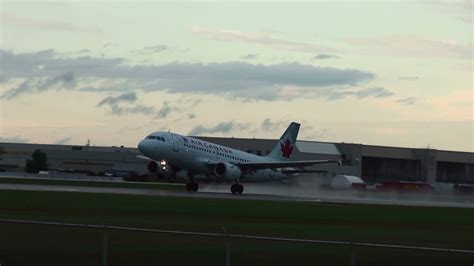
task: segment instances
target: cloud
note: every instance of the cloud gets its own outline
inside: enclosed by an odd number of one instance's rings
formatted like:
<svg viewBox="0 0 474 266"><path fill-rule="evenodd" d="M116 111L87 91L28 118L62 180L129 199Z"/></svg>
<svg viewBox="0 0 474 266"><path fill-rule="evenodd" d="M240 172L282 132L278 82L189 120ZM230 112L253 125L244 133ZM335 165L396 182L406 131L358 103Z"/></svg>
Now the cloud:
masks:
<svg viewBox="0 0 474 266"><path fill-rule="evenodd" d="M402 76L397 79L402 80L407 80L412 81L419 80L419 77L417 76Z"/></svg>
<svg viewBox="0 0 474 266"><path fill-rule="evenodd" d="M473 17L472 15L468 15L468 16L459 17L460 20L466 23L473 23L474 21Z"/></svg>
<svg viewBox="0 0 474 266"><path fill-rule="evenodd" d="M2 24L20 27L31 28L36 29L51 30L71 32L78 33L82 32L95 33L99 33L102 31L98 28L91 28L80 26L70 23L64 21L54 20L39 18L23 17L8 13L1 13L1 18Z"/></svg>
<svg viewBox="0 0 474 266"><path fill-rule="evenodd" d="M394 95L394 93L382 87L376 87L372 88L369 88L360 90L355 92L354 95L359 99L366 98L372 96L372 97L381 98L390 96Z"/></svg>
<svg viewBox="0 0 474 266"><path fill-rule="evenodd" d="M275 87L280 87L286 85L291 85L309 87L329 86L334 85L353 84L370 80L374 77L373 74L351 69L339 70L341 69L316 67L309 65L304 65L297 63L286 63L271 65L256 65L238 62L229 62L225 63L212 63L208 64L194 63L174 63L155 67L156 76L162 78L150 83L143 87L146 90L154 90L166 88L167 92L192 92L215 93L225 93L238 94L244 96L250 91L254 93L265 89L269 89L275 93ZM254 94L250 94L254 96L259 96Z"/></svg>
<svg viewBox="0 0 474 266"><path fill-rule="evenodd" d="M153 52L161 52L171 49L171 47L166 45L156 45L154 46L144 47L144 51L145 50Z"/></svg>
<svg viewBox="0 0 474 266"><path fill-rule="evenodd" d="M105 106L109 106L111 114L116 115L137 114L141 113L147 115L156 114L156 110L152 107L142 105L138 104L134 106L122 106L121 103L133 103L137 101L137 97L135 93L131 92L132 93L126 93L116 96L109 96L100 101L97 105L97 107Z"/></svg>
<svg viewBox="0 0 474 266"><path fill-rule="evenodd" d="M202 63L175 62L162 65L128 65L123 58L95 58L88 56L84 56L73 58L62 58L53 50L46 50L33 53L16 54L9 50L0 50L0 55L4 63L0 65L0 69L6 79L13 78L39 78L64 75L64 71L75 74L72 76L82 80L107 80L110 85L99 87L95 85L90 85L80 88L81 91L128 91L132 88L148 91L165 91L171 93L191 93L218 94L242 98L264 100L274 100L283 98L278 94L282 87L287 86L303 87L310 91L319 90L323 87L353 85L372 80L375 74L355 69L341 69L308 65L297 63L285 63L266 65L240 62ZM6 95L12 95L17 96L25 91L35 90L31 87L39 85L28 82L20 87L6 92ZM14 97L4 96L9 99Z"/></svg>
<svg viewBox="0 0 474 266"><path fill-rule="evenodd" d="M264 46L279 50L284 50L298 52L306 52L310 53L319 52L331 52L336 50L317 44L311 43L297 42L281 39L275 38L265 33L248 33L235 30L221 30L209 29L197 26L193 26L191 29L191 32L198 35L204 36L210 39L221 41L232 42L240 41L246 43L258 44Z"/></svg>
<svg viewBox="0 0 474 266"><path fill-rule="evenodd" d="M0 58L2 58L2 64L0 64L0 71L6 78L21 78L44 77L51 77L58 76L66 72L73 73L80 77L105 77L118 78L122 73L115 73L125 60L121 58L95 58L88 56L82 56L73 58L61 57L59 53L52 49L29 53L24 53L16 54L10 50L0 49Z"/></svg>
<svg viewBox="0 0 474 266"><path fill-rule="evenodd" d="M135 93L131 92L130 93L126 93L116 96L110 96L105 98L98 103L97 106L102 106L106 104L109 105L113 105L117 104L121 102L135 102L137 99L137 97Z"/></svg>
<svg viewBox="0 0 474 266"><path fill-rule="evenodd" d="M28 143L29 141L28 139L20 137L20 135L17 135L13 137L0 137L0 142L17 143Z"/></svg>
<svg viewBox="0 0 474 266"><path fill-rule="evenodd" d="M227 133L234 130L241 130L248 129L249 125L245 123L240 123L233 121L229 121L231 122L222 122L213 127L205 127L200 125L193 128L188 134L189 135L195 136L204 134Z"/></svg>
<svg viewBox="0 0 474 266"><path fill-rule="evenodd" d="M54 142L53 144L62 145L66 144L71 142L72 138L70 137L65 137L63 138L62 138Z"/></svg>
<svg viewBox="0 0 474 266"><path fill-rule="evenodd" d="M246 60L250 60L257 59L259 55L257 54L247 54L243 55L239 58Z"/></svg>
<svg viewBox="0 0 474 266"><path fill-rule="evenodd" d="M164 102L162 107L158 110L154 107L141 104L129 105L133 103L136 103L138 98L134 92L124 93L120 95L116 96L109 96L101 100L97 105L97 107L106 106L110 107L110 113L114 115L122 116L123 115L136 114L151 115L155 118L164 118L168 116L173 110L173 109L167 101Z"/></svg>
<svg viewBox="0 0 474 266"><path fill-rule="evenodd" d="M187 118L188 116L188 120L189 118L190 120L196 118L196 114L192 113L190 114L188 114Z"/></svg>
<svg viewBox="0 0 474 266"><path fill-rule="evenodd" d="M409 97L405 98L396 100L396 102L408 105L413 105L417 102L417 98L415 97Z"/></svg>
<svg viewBox="0 0 474 266"><path fill-rule="evenodd" d="M308 140L308 139L312 140L316 140L327 139L334 136L334 132L331 130L326 128L314 129L310 126L305 126L304 131L303 129L302 135L300 139L304 139Z"/></svg>
<svg viewBox="0 0 474 266"><path fill-rule="evenodd" d="M468 0L448 1L430 0L428 1L422 1L423 4L444 15L450 16L460 21L467 23L473 23L473 16L474 8L472 0Z"/></svg>
<svg viewBox="0 0 474 266"><path fill-rule="evenodd" d="M172 48L171 46L165 45L160 44L158 45L150 46L146 46L143 48L139 50L133 50L130 52L138 54L145 55L156 53L159 53L171 50Z"/></svg>
<svg viewBox="0 0 474 266"><path fill-rule="evenodd" d="M269 118L265 118L262 122L260 128L265 131L272 131L279 130L283 127L289 125L289 123L285 121L279 120L281 121L271 121L273 120Z"/></svg>
<svg viewBox="0 0 474 266"><path fill-rule="evenodd" d="M472 52L474 47L474 43L461 43L449 40L444 40L430 39L414 35L393 35L380 38L357 38L349 39L345 42L355 47L360 47L362 52L368 54L375 54L397 56L403 56L429 58L450 58L466 60L472 60Z"/></svg>
<svg viewBox="0 0 474 266"><path fill-rule="evenodd" d="M157 117L160 118L166 118L171 111L172 113L172 109L170 105L169 106L169 102L165 101L163 104L163 105L159 111L158 112Z"/></svg>
<svg viewBox="0 0 474 266"><path fill-rule="evenodd" d="M315 56L314 59L318 60L325 59L340 59L341 57L335 55L327 54L319 54Z"/></svg>
<svg viewBox="0 0 474 266"><path fill-rule="evenodd" d="M393 96L394 94L393 92L385 88L381 87L366 88L360 89L355 89L351 87L340 87L334 88L325 88L315 91L312 95L319 98L324 98L331 101L344 99L348 97L352 97L359 100L371 97L380 98Z"/></svg>
<svg viewBox="0 0 474 266"><path fill-rule="evenodd" d="M79 49L81 50L76 50L67 52L63 52L57 54L59 55L64 56L72 56L83 55L91 53L91 50L87 49Z"/></svg>
<svg viewBox="0 0 474 266"><path fill-rule="evenodd" d="M23 94L28 93L32 94L46 91L52 89L60 90L65 89L70 89L74 88L76 84L73 72L68 72L52 78L33 78L27 79L17 86L4 92L4 93L0 98L8 100L15 98Z"/></svg>
<svg viewBox="0 0 474 266"><path fill-rule="evenodd" d="M111 109L112 110L110 110L113 115L119 115L117 116L132 114L154 115L156 115L157 111L154 107L138 104L134 106L126 107L121 106L116 104L114 104L110 105Z"/></svg>

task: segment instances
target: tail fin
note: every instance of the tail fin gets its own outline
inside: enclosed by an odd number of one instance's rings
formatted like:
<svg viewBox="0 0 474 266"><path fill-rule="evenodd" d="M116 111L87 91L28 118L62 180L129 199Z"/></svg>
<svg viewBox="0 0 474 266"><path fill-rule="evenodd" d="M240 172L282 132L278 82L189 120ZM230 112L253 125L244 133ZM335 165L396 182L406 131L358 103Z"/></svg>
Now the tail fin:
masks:
<svg viewBox="0 0 474 266"><path fill-rule="evenodd" d="M289 160L294 148L299 130L301 124L294 122L292 122L280 138L277 144L267 156L267 157L278 160Z"/></svg>

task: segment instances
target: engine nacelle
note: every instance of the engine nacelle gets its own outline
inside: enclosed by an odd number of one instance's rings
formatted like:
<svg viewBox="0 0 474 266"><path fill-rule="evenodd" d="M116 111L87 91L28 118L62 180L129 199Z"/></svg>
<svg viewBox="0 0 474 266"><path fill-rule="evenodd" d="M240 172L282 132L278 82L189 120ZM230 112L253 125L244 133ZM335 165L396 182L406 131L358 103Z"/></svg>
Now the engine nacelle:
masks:
<svg viewBox="0 0 474 266"><path fill-rule="evenodd" d="M152 161L148 163L147 168L149 173L153 174L157 173L158 169L158 163L154 161Z"/></svg>
<svg viewBox="0 0 474 266"><path fill-rule="evenodd" d="M221 162L216 165L215 169L215 173L218 178L231 180L235 180L241 177L242 172L238 166L225 162Z"/></svg>

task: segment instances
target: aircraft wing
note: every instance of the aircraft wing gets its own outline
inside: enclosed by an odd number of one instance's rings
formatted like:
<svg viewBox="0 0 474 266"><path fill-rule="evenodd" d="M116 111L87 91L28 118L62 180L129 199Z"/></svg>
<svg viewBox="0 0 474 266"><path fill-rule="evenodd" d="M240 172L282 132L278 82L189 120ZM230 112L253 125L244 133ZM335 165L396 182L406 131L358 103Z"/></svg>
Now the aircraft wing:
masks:
<svg viewBox="0 0 474 266"><path fill-rule="evenodd" d="M306 160L302 161L288 161L266 162L255 162L233 163L241 169L245 171L253 171L265 169L276 169L281 168L300 167L300 168L304 167L318 164L331 163L341 163L337 160ZM308 172L310 170L299 169L301 170L293 169L294 173ZM211 167L215 166L218 162L209 162L209 160L206 164Z"/></svg>
<svg viewBox="0 0 474 266"><path fill-rule="evenodd" d="M322 170L314 170L296 169L281 169L281 172L284 174L292 174L309 173L327 173L330 171Z"/></svg>
<svg viewBox="0 0 474 266"><path fill-rule="evenodd" d="M154 161L154 160L148 157L141 155L137 155L136 158L137 158L149 161Z"/></svg>
<svg viewBox="0 0 474 266"><path fill-rule="evenodd" d="M306 160L302 161L294 161L262 162L264 163L258 162L248 162L235 164L238 166L242 168L253 169L251 170L270 169L284 168L291 167L303 167L326 163L339 163L339 161L335 160Z"/></svg>

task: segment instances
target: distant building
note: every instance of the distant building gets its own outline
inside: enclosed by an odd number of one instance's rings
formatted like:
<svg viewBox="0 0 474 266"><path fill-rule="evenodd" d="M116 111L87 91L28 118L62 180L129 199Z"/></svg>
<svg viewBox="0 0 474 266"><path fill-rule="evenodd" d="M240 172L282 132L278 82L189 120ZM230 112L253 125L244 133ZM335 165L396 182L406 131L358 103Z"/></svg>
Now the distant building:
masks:
<svg viewBox="0 0 474 266"><path fill-rule="evenodd" d="M101 172L113 169L118 170L142 172L146 172L146 165L144 161L136 158L139 153L136 148L114 147L98 147L74 145L27 144L15 143L0 143L0 147L3 147L5 153L0 160L0 169L18 171L23 171L27 160L30 159L34 150L39 149L46 154L49 168L54 169L89 171L95 173Z"/></svg>

